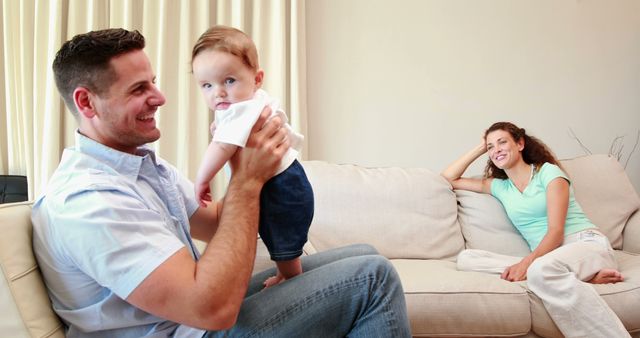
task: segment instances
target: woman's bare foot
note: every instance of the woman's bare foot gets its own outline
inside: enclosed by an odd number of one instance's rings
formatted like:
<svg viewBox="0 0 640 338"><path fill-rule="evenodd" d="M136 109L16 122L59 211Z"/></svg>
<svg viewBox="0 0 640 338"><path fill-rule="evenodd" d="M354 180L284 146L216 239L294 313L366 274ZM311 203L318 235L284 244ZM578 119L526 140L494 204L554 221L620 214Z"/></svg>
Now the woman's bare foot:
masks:
<svg viewBox="0 0 640 338"><path fill-rule="evenodd" d="M602 269L591 279L586 282L594 284L605 284L621 282L625 279L624 278L621 273L617 270L613 269Z"/></svg>

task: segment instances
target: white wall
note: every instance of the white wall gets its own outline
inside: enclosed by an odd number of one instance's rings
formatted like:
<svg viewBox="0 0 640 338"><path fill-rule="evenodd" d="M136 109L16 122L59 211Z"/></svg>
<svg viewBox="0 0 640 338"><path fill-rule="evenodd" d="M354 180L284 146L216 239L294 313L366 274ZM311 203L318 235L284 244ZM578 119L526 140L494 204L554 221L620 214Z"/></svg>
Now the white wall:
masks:
<svg viewBox="0 0 640 338"><path fill-rule="evenodd" d="M491 123L501 120L512 121L547 143L561 159L585 154L569 133L570 127L593 153L607 153L615 136L624 136L623 160L627 159L640 128L640 0L576 0L469 1L375 0L314 0L307 2L307 42L309 141L308 158L340 163L354 163L367 166L421 166L438 172L465 151L480 141L481 134ZM636 189L640 192L640 145L626 169ZM482 165L478 163L471 168L471 173L480 173Z"/></svg>

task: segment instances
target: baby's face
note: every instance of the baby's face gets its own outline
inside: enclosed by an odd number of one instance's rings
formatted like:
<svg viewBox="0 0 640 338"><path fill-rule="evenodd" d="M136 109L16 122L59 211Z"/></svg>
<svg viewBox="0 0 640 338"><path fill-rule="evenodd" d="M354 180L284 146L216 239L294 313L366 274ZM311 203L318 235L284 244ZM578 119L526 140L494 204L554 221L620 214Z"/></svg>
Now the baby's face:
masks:
<svg viewBox="0 0 640 338"><path fill-rule="evenodd" d="M233 103L249 100L253 97L256 90L260 87L262 79L262 71L254 71L245 65L240 58L232 54L220 51L212 50L205 50L196 56L192 63L193 73L208 106L212 110L225 110Z"/></svg>

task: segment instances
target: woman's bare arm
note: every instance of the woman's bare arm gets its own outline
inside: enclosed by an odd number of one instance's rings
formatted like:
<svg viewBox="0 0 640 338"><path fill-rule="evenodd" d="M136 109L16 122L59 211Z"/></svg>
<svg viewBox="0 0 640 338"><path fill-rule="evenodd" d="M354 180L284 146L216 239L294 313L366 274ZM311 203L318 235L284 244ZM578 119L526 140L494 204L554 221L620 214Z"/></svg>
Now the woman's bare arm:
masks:
<svg viewBox="0 0 640 338"><path fill-rule="evenodd" d="M486 145L482 139L482 142L459 158L447 167L441 174L451 184L454 189L458 189L484 193L490 193L491 179L465 178L461 177L462 175L472 163L486 152Z"/></svg>

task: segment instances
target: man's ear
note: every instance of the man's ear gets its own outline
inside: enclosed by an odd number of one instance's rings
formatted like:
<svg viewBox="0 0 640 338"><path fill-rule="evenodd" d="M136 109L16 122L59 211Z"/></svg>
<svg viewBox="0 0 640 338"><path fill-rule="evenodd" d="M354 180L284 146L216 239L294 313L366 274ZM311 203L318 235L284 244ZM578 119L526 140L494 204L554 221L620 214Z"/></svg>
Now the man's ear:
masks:
<svg viewBox="0 0 640 338"><path fill-rule="evenodd" d="M88 88L82 87L77 87L72 94L73 96L74 103L78 112L78 114L88 118L91 118L96 115L95 103L94 102L95 96Z"/></svg>
<svg viewBox="0 0 640 338"><path fill-rule="evenodd" d="M256 73L254 79L256 88L261 88L262 84L263 84L264 72L262 69L259 69Z"/></svg>

